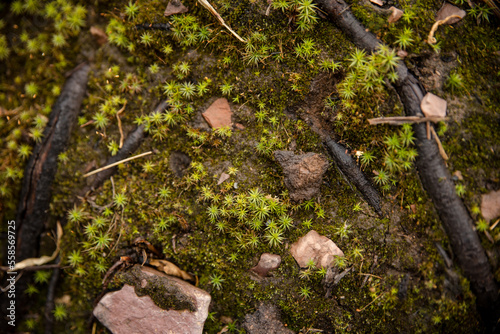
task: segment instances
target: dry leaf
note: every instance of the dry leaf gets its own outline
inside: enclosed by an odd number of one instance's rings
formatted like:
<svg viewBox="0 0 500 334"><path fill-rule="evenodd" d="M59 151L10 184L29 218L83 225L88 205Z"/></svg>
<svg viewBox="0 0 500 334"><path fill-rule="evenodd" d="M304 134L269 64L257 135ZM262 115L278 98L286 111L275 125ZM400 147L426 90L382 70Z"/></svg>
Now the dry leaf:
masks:
<svg viewBox="0 0 500 334"><path fill-rule="evenodd" d="M174 264L166 260L161 260L153 259L151 260L150 260L149 264L155 267L159 270L164 272L165 274L173 276L179 277L185 280L194 280L194 277L186 272L182 270Z"/></svg>
<svg viewBox="0 0 500 334"><path fill-rule="evenodd" d="M57 256L59 252L60 247L60 243L63 233L62 227L61 226L59 222L57 222L57 234L56 249L51 256L42 256L38 258L29 258L17 263L16 264L13 269L8 271L15 271L23 269L27 267L34 266L39 266L47 263L54 260Z"/></svg>

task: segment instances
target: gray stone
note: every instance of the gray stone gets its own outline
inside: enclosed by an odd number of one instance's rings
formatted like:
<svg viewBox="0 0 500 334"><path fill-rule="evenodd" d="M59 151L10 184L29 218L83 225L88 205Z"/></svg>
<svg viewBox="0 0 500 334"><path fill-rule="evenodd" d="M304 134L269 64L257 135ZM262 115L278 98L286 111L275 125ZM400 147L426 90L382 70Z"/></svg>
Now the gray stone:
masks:
<svg viewBox="0 0 500 334"><path fill-rule="evenodd" d="M463 18L465 17L466 13L465 11L447 2L445 2L443 6L441 8L437 13L436 17L436 21L443 20L450 16L455 15L459 16L461 18L453 18L446 22L446 24L451 25L458 22Z"/></svg>
<svg viewBox="0 0 500 334"><path fill-rule="evenodd" d="M247 334L293 334L294 332L286 327L280 320L280 317L277 308L273 305L261 304L255 313L251 314L245 316L245 320L242 327L246 330Z"/></svg>
<svg viewBox="0 0 500 334"><path fill-rule="evenodd" d="M208 309L211 298L208 293L180 279L166 275L151 268L136 266L121 275L122 279L134 285L125 284L121 290L106 294L99 302L93 312L97 319L114 334L157 333L202 334L204 323L208 315ZM164 308L158 307L159 302Z"/></svg>
<svg viewBox="0 0 500 334"><path fill-rule="evenodd" d="M267 253L263 253L261 256L257 266L253 267L251 270L258 274L258 275L262 277L266 277L269 271L273 270L279 267L279 266L281 262L281 258L279 255Z"/></svg>
<svg viewBox="0 0 500 334"><path fill-rule="evenodd" d="M180 0L171 0L167 5L166 9L164 13L164 16L168 16L167 17L171 15L184 13L188 12L188 8L182 4Z"/></svg>
<svg viewBox="0 0 500 334"><path fill-rule="evenodd" d="M327 170L329 165L327 159L322 155L310 152L305 154L297 155L290 151L275 151L274 156L283 169L285 177L285 184L289 191L290 197L293 201L309 200L319 194L323 176Z"/></svg>
<svg viewBox="0 0 500 334"><path fill-rule="evenodd" d="M335 256L344 256L344 254L333 241L326 237L318 234L315 230L312 230L303 237L299 238L299 240L293 244L292 244L290 252L301 268L307 267L310 260L313 260L316 266L326 268L331 267Z"/></svg>

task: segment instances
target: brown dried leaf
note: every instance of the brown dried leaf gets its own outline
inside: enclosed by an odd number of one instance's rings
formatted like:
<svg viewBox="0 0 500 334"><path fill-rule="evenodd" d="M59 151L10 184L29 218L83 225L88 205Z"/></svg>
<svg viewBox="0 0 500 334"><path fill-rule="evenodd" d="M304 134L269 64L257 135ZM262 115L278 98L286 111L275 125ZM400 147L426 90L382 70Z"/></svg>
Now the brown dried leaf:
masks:
<svg viewBox="0 0 500 334"><path fill-rule="evenodd" d="M164 272L165 274L173 276L179 277L185 280L194 280L194 277L186 272L182 270L174 264L166 260L163 260L151 259L149 263L151 265L155 267L159 270Z"/></svg>

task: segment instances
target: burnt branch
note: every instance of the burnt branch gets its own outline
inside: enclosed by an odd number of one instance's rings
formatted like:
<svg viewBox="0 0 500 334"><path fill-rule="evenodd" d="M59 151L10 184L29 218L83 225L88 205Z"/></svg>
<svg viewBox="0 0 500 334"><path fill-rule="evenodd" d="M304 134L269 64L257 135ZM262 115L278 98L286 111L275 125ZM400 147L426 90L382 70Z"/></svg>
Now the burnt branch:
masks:
<svg viewBox="0 0 500 334"><path fill-rule="evenodd" d="M332 156L337 166L350 182L352 182L370 206L372 206L376 213L380 216L382 216L381 201L379 194L368 179L363 173L352 157L346 153L346 148L328 137L325 142L325 143L331 156Z"/></svg>

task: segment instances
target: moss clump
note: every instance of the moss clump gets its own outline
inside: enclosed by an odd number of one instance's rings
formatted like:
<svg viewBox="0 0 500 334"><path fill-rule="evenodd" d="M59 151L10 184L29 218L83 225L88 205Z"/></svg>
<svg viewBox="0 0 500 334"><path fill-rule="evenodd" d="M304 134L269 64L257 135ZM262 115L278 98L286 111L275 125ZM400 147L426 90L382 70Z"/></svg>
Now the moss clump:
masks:
<svg viewBox="0 0 500 334"><path fill-rule="evenodd" d="M196 309L196 303L194 299L183 294L178 286L167 278L162 277L143 272L140 266L136 265L126 271L119 274L117 279L125 284L134 285L136 294L140 297L148 295L154 302L159 307L166 310L188 310L193 313Z"/></svg>

